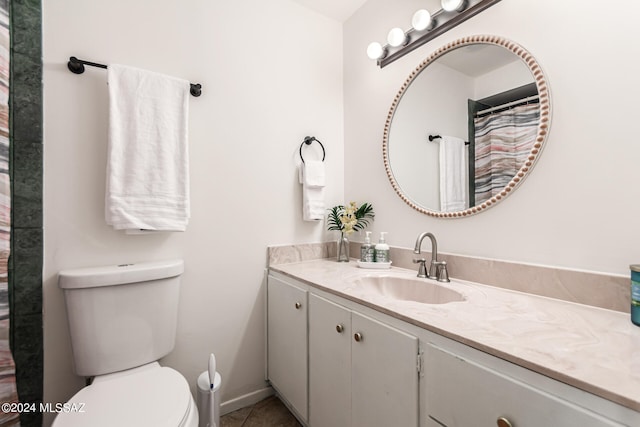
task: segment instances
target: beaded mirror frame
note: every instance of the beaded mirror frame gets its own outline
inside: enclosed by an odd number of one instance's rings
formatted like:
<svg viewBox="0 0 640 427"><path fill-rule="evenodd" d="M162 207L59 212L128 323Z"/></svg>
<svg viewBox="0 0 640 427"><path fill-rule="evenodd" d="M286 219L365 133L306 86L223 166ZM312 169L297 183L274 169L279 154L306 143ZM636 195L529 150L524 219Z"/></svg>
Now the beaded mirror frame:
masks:
<svg viewBox="0 0 640 427"><path fill-rule="evenodd" d="M383 156L386 173L394 190L402 200L414 209L420 212L434 217L445 218L456 218L467 217L484 211L502 201L518 187L528 175L539 158L548 136L551 119L551 102L549 86L542 69L537 61L528 51L518 44L503 37L491 35L475 35L458 39L438 49L428 56L409 76L401 87L393 101L385 123L383 139ZM490 44L500 46L510 51L517 56L529 67L538 91L540 111L540 117L537 129L537 134L527 159L508 184L497 194L480 204L463 210L451 212L442 212L428 209L417 204L403 193L392 172L389 160L389 136L392 120L400 100L414 79L428 66L441 56L456 49L473 44Z"/></svg>

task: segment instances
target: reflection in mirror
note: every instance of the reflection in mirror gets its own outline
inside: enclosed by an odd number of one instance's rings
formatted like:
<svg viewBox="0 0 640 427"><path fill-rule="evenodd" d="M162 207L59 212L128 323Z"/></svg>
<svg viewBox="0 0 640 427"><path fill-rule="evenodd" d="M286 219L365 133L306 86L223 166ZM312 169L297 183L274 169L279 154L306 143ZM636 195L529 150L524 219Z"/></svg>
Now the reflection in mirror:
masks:
<svg viewBox="0 0 640 427"><path fill-rule="evenodd" d="M519 46L502 38L486 36L474 36L457 41L437 50L410 75L393 102L385 128L383 151L386 170L393 187L403 200L416 209L433 216L456 217L471 215L489 207L505 197L521 182L536 161L547 134L549 121L549 95L544 77L534 58Z"/></svg>

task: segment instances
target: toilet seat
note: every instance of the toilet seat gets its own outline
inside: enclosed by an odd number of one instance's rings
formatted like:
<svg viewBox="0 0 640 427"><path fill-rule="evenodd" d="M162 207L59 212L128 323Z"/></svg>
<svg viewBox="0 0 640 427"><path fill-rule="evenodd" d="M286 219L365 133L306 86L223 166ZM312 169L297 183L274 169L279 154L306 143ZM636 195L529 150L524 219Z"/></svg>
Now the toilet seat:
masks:
<svg viewBox="0 0 640 427"><path fill-rule="evenodd" d="M53 423L53 427L114 427L142 427L146 426L163 427L187 427L196 426L198 421L195 407L186 379L178 372L170 368L161 366L155 362L134 369L96 377L92 384L82 389L67 402L68 412L60 412Z"/></svg>

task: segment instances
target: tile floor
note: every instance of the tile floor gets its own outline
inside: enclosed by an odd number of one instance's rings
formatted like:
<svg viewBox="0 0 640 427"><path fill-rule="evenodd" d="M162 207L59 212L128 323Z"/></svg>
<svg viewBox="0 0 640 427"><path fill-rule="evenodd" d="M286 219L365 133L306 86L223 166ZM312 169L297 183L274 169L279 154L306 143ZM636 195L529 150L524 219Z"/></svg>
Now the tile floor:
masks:
<svg viewBox="0 0 640 427"><path fill-rule="evenodd" d="M221 427L301 427L301 425L280 400L276 396L272 396L249 407L238 410L222 416L220 421Z"/></svg>

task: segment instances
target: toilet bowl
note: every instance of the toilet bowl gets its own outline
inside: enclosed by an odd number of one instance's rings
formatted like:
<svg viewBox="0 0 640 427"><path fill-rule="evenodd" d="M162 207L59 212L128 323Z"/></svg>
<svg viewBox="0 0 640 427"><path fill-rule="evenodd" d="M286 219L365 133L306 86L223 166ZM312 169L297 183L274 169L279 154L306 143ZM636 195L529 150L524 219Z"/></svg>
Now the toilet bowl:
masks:
<svg viewBox="0 0 640 427"><path fill-rule="evenodd" d="M170 368L161 366L155 362L144 366L125 371L96 377L92 384L82 389L71 398L65 405L67 412L61 411L53 422L53 427L139 427L143 426L166 427L198 427L197 409L186 380L181 374Z"/></svg>
<svg viewBox="0 0 640 427"><path fill-rule="evenodd" d="M170 367L162 367L157 361L171 352L174 348L177 319L180 277L184 269L182 260L66 270L59 273L58 282L64 293L75 371L78 376L93 378L92 383L80 390L61 407L53 423L55 427L198 427L198 412L187 381L180 373Z"/></svg>

